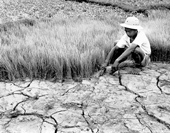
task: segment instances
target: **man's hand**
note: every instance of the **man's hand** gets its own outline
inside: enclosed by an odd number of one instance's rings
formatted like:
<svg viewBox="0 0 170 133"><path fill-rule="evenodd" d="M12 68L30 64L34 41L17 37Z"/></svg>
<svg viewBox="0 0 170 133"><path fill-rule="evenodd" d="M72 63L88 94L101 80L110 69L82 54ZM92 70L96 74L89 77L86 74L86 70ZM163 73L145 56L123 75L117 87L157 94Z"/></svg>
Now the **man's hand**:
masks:
<svg viewBox="0 0 170 133"><path fill-rule="evenodd" d="M116 60L115 61L111 68L110 74L111 74L115 73L118 69L119 62L120 61Z"/></svg>
<svg viewBox="0 0 170 133"><path fill-rule="evenodd" d="M100 69L94 76L96 78L100 78L98 77L103 76L106 71L106 67L104 67Z"/></svg>
<svg viewBox="0 0 170 133"><path fill-rule="evenodd" d="M99 72L99 76L101 76L106 72L106 68L108 63L106 63L106 62L102 64Z"/></svg>
<svg viewBox="0 0 170 133"><path fill-rule="evenodd" d="M108 63L106 62L102 64L99 71L94 77L99 78L101 76L106 72L106 68Z"/></svg>

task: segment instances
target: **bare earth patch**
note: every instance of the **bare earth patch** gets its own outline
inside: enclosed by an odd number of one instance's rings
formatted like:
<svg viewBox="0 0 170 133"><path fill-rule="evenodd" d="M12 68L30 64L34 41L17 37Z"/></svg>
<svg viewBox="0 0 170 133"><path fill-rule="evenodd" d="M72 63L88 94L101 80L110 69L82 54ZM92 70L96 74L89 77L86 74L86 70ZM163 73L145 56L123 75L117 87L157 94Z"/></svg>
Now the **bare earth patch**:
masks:
<svg viewBox="0 0 170 133"><path fill-rule="evenodd" d="M139 76L130 74L125 70L121 70L113 75L106 74L98 79L84 80L81 82L76 82L54 83L47 81L37 81L37 80L21 82L0 82L0 129L1 133L72 133L139 133L166 133L170 132L170 89L169 91L170 83L170 74L168 64L154 63L148 67L141 71Z"/></svg>

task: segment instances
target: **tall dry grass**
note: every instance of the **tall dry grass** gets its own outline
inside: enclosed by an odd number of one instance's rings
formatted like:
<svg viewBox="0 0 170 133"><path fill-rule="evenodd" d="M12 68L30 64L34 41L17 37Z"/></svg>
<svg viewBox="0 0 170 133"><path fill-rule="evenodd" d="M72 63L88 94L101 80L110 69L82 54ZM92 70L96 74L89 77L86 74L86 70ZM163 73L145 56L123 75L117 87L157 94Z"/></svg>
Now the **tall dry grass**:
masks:
<svg viewBox="0 0 170 133"><path fill-rule="evenodd" d="M113 46L115 40L119 39L124 32L122 28L118 25L118 21L115 20L111 22L106 21L102 21L81 19L76 19L72 20L68 19L54 19L50 21L40 21L35 23L31 23L26 21L18 24L6 24L5 29L2 25L0 36L1 36L0 51L0 79L11 80L30 78L31 79L59 80L71 78L71 79L80 78L85 78L91 76L94 72L98 71L99 67L104 61L106 56ZM170 20L167 16L170 14L163 12L164 16L159 12L153 12L149 18L141 18L144 29L151 43L152 51L151 57L152 61L170 61L170 46L169 42L170 28L169 22Z"/></svg>
<svg viewBox="0 0 170 133"><path fill-rule="evenodd" d="M158 10L154 11L151 11L149 18L148 18L144 20L143 21L144 30L148 37L150 41L152 50L152 55L151 57L152 61L159 61L166 62L170 62L170 42L170 12L168 11L163 11Z"/></svg>
<svg viewBox="0 0 170 133"><path fill-rule="evenodd" d="M89 21L83 20L79 21L71 21L73 22L62 20L58 21L56 20L47 22L37 22L37 24L33 26L27 26L20 24L7 29L7 31L3 31L1 34L0 65L0 72L1 78L10 80L30 78L47 79L60 79L69 78L84 77L88 77L98 70L99 65L104 61L105 57L109 51L116 37L117 29L100 21Z"/></svg>

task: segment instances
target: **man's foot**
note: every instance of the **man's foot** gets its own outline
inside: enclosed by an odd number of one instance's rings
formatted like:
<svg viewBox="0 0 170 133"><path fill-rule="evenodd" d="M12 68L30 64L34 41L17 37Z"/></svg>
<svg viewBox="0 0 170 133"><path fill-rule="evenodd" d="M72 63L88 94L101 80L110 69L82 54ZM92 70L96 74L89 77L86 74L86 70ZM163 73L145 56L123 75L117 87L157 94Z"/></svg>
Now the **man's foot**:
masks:
<svg viewBox="0 0 170 133"><path fill-rule="evenodd" d="M136 62L132 63L135 64L131 67L132 69L127 73L135 75L140 75L141 70L142 72L143 65L142 67L141 63L134 63Z"/></svg>
<svg viewBox="0 0 170 133"><path fill-rule="evenodd" d="M150 61L150 56L149 55L145 55L145 56L142 62L141 61L142 66L146 66L149 65L149 64L151 60Z"/></svg>
<svg viewBox="0 0 170 133"><path fill-rule="evenodd" d="M134 64L133 68L137 68L141 69L143 66L142 65L138 63L134 63Z"/></svg>

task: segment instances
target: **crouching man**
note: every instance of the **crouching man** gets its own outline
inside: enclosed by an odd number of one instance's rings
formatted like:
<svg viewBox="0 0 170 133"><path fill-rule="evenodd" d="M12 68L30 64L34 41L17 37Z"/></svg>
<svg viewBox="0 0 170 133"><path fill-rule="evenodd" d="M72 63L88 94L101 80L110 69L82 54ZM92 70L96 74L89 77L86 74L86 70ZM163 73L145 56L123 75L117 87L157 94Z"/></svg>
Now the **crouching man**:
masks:
<svg viewBox="0 0 170 133"><path fill-rule="evenodd" d="M150 43L147 37L143 31L141 30L143 29L140 25L138 18L134 17L128 17L125 21L124 23L120 24L120 26L124 27L125 33L121 38L119 41L115 42L115 46L112 48L107 57L104 63L102 64L101 69L104 71L109 64L111 64L111 74L118 70L119 64L127 59L130 54L135 63L134 65L137 67L143 67L147 66L150 61L150 57L151 51Z"/></svg>

